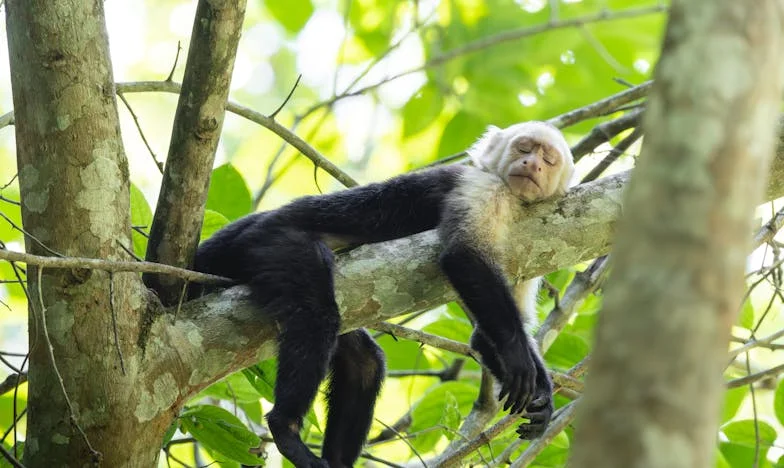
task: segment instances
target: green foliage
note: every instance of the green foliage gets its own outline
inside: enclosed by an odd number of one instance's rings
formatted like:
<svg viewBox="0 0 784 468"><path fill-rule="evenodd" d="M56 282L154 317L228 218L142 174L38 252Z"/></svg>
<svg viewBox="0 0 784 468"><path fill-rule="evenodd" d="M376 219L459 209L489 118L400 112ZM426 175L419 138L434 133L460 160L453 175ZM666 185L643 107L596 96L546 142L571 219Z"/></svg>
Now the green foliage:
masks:
<svg viewBox="0 0 784 468"><path fill-rule="evenodd" d="M224 215L216 211L206 209L205 212L200 235L200 242L207 239L224 226L230 222Z"/></svg>
<svg viewBox="0 0 784 468"><path fill-rule="evenodd" d="M774 409L775 415L780 424L784 425L784 380L780 380L778 384L775 392L774 403Z"/></svg>
<svg viewBox="0 0 784 468"><path fill-rule="evenodd" d="M199 405L187 409L180 415L180 427L183 432L189 433L210 451L229 460L249 465L263 464L263 460L248 452L251 449L259 446L260 438L251 431L234 415L222 408L211 405Z"/></svg>
<svg viewBox="0 0 784 468"><path fill-rule="evenodd" d="M719 443L719 448L723 457L723 462L734 468L742 468L755 466L754 461L756 457L755 452L758 453L758 466L763 468L772 466L766 459L767 452L776 440L777 434L773 427L763 421L743 420L729 423L723 426L721 430L729 441Z"/></svg>
<svg viewBox="0 0 784 468"><path fill-rule="evenodd" d="M265 0L264 4L275 19L291 33L297 33L303 28L313 13L314 9L312 2L309 0Z"/></svg>
<svg viewBox="0 0 784 468"><path fill-rule="evenodd" d="M234 166L229 163L221 166L213 170L210 180L210 185L206 205L206 209L219 213L229 220L234 220L252 212L252 201L250 192L244 178Z"/></svg>
<svg viewBox="0 0 784 468"><path fill-rule="evenodd" d="M130 199L131 221L133 226L148 233L152 223L152 212L146 199L139 188L134 184L130 184ZM132 234L133 250L136 255L141 258L145 257L147 245L147 237L133 229Z"/></svg>
<svg viewBox="0 0 784 468"><path fill-rule="evenodd" d="M462 419L470 410L477 395L477 386L462 382L447 382L438 385L431 389L414 405L412 412L412 423L408 433L417 435L412 442L413 446L420 452L432 450L441 437L455 430ZM450 439L453 434L446 436Z"/></svg>

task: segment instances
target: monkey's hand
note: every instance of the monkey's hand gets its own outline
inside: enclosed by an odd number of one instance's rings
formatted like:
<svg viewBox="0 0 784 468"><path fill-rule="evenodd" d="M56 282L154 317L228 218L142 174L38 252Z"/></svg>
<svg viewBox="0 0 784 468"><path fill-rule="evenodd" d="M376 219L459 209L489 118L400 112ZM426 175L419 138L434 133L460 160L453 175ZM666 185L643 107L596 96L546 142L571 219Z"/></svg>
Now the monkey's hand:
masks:
<svg viewBox="0 0 784 468"><path fill-rule="evenodd" d="M531 440L542 436L550 421L554 410L551 393L552 392L548 391L545 393L538 393L525 409L524 417L529 418L529 422L521 424L516 430L520 438L526 440Z"/></svg>
<svg viewBox="0 0 784 468"><path fill-rule="evenodd" d="M504 410L509 410L511 414L519 413L528 408L535 396L537 385L537 362L525 337L515 339L509 343L502 346L497 349L499 360L503 369L503 375L497 376L501 383L501 390L499 394L499 401L505 397Z"/></svg>

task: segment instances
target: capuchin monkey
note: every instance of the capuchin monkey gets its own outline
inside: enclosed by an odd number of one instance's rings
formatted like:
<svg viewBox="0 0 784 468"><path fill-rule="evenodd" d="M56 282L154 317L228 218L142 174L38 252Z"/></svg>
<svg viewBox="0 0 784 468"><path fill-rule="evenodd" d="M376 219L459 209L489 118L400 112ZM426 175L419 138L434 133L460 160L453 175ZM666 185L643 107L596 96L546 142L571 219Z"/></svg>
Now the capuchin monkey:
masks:
<svg viewBox="0 0 784 468"><path fill-rule="evenodd" d="M455 165L408 173L389 180L324 195L302 197L276 210L249 215L221 229L199 247L195 261L195 270L232 278L251 287L251 299L261 313L270 314L279 324L278 365L274 407L266 417L279 452L298 467L352 467L360 453L372 421L375 402L384 377L384 357L380 348L363 328L339 336L340 317L333 287L334 248L392 240L437 228L443 247L439 260L442 270L477 322L470 342L501 386L499 397L511 413L522 413L530 420L516 429L522 439L531 439L542 435L553 413L552 385L537 347L524 328L524 321L500 266L511 222L524 205L564 194L571 183L574 167L571 151L559 130L544 122L524 122L502 129L491 127L468 151L475 166ZM299 436L303 419L328 371L331 375L327 394L328 414L321 459L309 450ZM523 313L529 321L534 319L538 279L523 283Z"/></svg>

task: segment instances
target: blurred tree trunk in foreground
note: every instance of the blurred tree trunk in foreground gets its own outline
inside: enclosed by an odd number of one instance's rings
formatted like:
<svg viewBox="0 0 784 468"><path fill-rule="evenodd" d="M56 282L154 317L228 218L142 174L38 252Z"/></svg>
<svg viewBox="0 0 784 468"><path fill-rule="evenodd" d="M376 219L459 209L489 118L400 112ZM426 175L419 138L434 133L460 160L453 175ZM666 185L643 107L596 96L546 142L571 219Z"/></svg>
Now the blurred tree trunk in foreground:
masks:
<svg viewBox="0 0 784 468"><path fill-rule="evenodd" d="M745 261L749 252L754 208L761 200L773 147L775 115L779 107L782 54L782 3L774 0L674 1L644 125L647 138L627 192L613 255L615 266L609 282L577 432L572 467L641 467L696 468L712 466L720 401L723 392L722 371L726 363L729 332L741 304Z"/></svg>

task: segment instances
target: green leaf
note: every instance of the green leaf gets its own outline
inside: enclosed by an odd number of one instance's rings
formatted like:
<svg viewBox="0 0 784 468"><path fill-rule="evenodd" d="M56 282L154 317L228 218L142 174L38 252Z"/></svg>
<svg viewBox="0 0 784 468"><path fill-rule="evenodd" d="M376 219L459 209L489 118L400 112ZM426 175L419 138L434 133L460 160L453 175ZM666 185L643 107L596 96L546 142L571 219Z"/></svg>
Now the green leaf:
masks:
<svg viewBox="0 0 784 468"><path fill-rule="evenodd" d="M277 366L277 359L267 359L245 369L241 372L247 380L263 398L270 402L274 403L274 389L276 380Z"/></svg>
<svg viewBox="0 0 784 468"><path fill-rule="evenodd" d="M255 465L263 463L262 459L249 453L250 448L258 447L260 440L258 436L246 428L242 422L234 415L222 408L210 405L198 405L190 408L182 413L180 420L182 429L192 435L209 450L235 461L248 465Z"/></svg>
<svg viewBox="0 0 784 468"><path fill-rule="evenodd" d="M271 15L291 33L297 33L303 28L311 16L314 10L313 3L309 0L266 0L264 3Z"/></svg>
<svg viewBox="0 0 784 468"><path fill-rule="evenodd" d="M162 447L166 447L169 443L173 437L176 431L179 426L179 420L174 420L170 426L167 430L164 436L162 444Z"/></svg>
<svg viewBox="0 0 784 468"><path fill-rule="evenodd" d="M738 321L738 325L746 329L753 329L754 325L754 309L749 297L744 302Z"/></svg>
<svg viewBox="0 0 784 468"><path fill-rule="evenodd" d="M720 443L719 447L726 461L733 467L743 468L753 466L755 455L757 440L755 432L755 420L744 420L731 422L722 426L721 430L729 441ZM777 433L773 427L762 421L758 421L759 435L759 453L760 467L769 467L770 463L765 460L769 449L777 438Z"/></svg>
<svg viewBox="0 0 784 468"><path fill-rule="evenodd" d="M243 372L236 372L213 384L200 392L196 397L199 398L207 396L211 397L239 403L245 403L258 402L260 398L266 396L259 392L248 380L245 376Z"/></svg>
<svg viewBox="0 0 784 468"><path fill-rule="evenodd" d="M775 392L774 401L774 409L777 420L778 418L779 423L784 425L784 380L779 381L779 382Z"/></svg>
<svg viewBox="0 0 784 468"><path fill-rule="evenodd" d="M230 222L227 218L220 213L207 209L205 212L200 235L200 242L201 242L209 238L216 232Z"/></svg>
<svg viewBox="0 0 784 468"><path fill-rule="evenodd" d="M467 343L471 335L473 329L470 323L466 320L462 320L443 318L429 324L422 328L424 332L447 338L463 343Z"/></svg>
<svg viewBox="0 0 784 468"><path fill-rule="evenodd" d="M755 430L755 420L748 420L731 422L720 428L727 438L732 442L743 444L752 447L756 445ZM777 435L776 430L771 426L763 421L757 421L760 443L764 448L770 447L776 439Z"/></svg>
<svg viewBox="0 0 784 468"><path fill-rule="evenodd" d="M415 405L412 411L412 423L409 429L409 433L414 433L445 424L445 413L450 405L456 403L458 410L460 414L468 414L478 393L478 387L469 383L456 381L443 383L433 388L422 397ZM424 432L413 440L413 444L417 450L424 452L432 450L446 431L437 429ZM446 419L454 418L454 413Z"/></svg>
<svg viewBox="0 0 784 468"><path fill-rule="evenodd" d="M406 137L419 133L430 125L440 114L444 106L442 94L433 84L425 84L414 97L407 102L403 109L403 136Z"/></svg>
<svg viewBox="0 0 784 468"><path fill-rule="evenodd" d="M438 152L438 156L446 156L458 153L465 150L482 134L486 127L484 123L472 115L464 112L458 112L449 122L446 126L440 140Z"/></svg>
<svg viewBox="0 0 784 468"><path fill-rule="evenodd" d="M149 232L152 221L152 212L146 199L140 189L135 185L131 183L130 190L130 199L131 221L132 225L143 228L144 232ZM147 238L135 230L132 230L132 236L133 250L136 255L141 258L145 258L147 243Z"/></svg>
<svg viewBox="0 0 784 468"><path fill-rule="evenodd" d="M451 429L444 432L448 440L453 440L459 427L461 419L461 415L459 410L459 406L456 397L451 392L447 391L445 395L444 403L444 407L441 420L441 426Z"/></svg>
<svg viewBox="0 0 784 468"><path fill-rule="evenodd" d="M574 334L566 332L561 332L548 350L545 356L546 361L554 367L565 369L569 368L584 358L589 353L589 347L586 341L582 338Z"/></svg>
<svg viewBox="0 0 784 468"><path fill-rule="evenodd" d="M420 343L403 339L397 339L390 335L386 334L379 337L376 341L383 349L386 356L386 366L388 370L406 370L417 369L421 370L433 368L430 362L424 354Z"/></svg>
<svg viewBox="0 0 784 468"><path fill-rule="evenodd" d="M211 176L209 189L206 204L206 209L215 211L221 214L230 220L235 220L250 213L252 209L252 200L250 192L246 183L243 177L233 165L227 163L213 170Z"/></svg>
<svg viewBox="0 0 784 468"><path fill-rule="evenodd" d="M253 402L239 403L239 406L250 420L258 424L263 424L263 414L260 402L259 400Z"/></svg>
<svg viewBox="0 0 784 468"><path fill-rule="evenodd" d="M747 385L740 387L729 389L725 392L724 402L722 412L722 423L730 420L736 415L749 390Z"/></svg>

